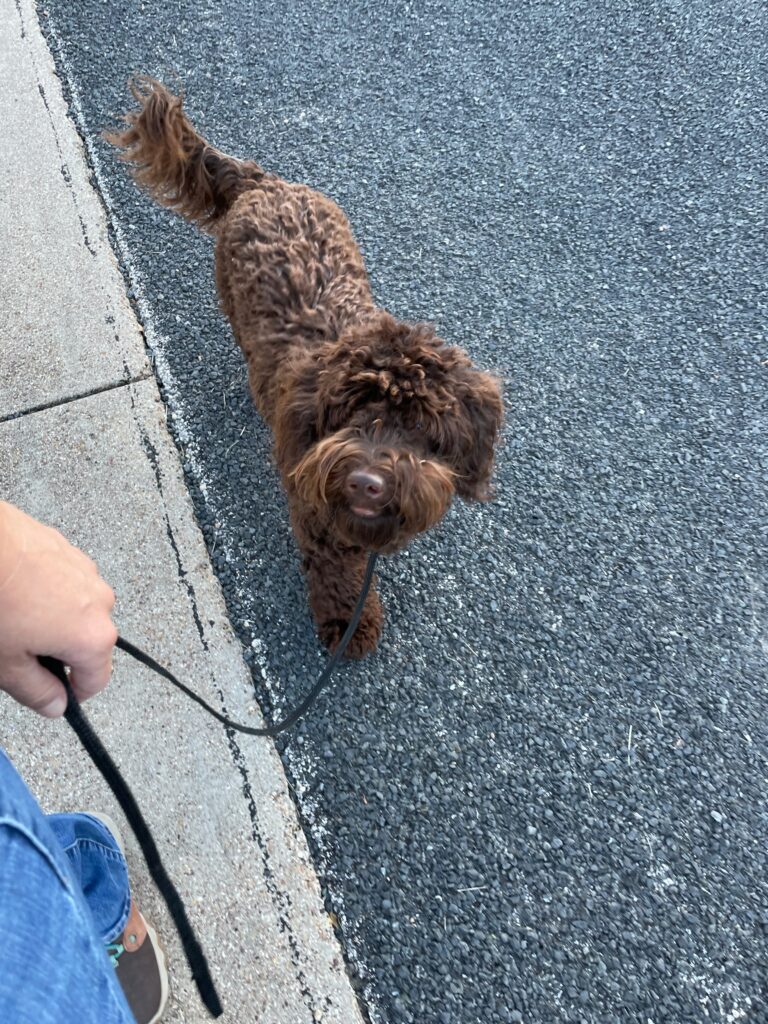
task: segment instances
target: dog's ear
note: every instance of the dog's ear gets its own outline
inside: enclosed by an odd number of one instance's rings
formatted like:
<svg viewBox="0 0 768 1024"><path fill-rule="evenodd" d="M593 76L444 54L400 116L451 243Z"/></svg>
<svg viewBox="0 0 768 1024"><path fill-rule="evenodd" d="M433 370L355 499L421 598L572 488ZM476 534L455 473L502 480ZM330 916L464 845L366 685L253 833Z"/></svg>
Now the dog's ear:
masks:
<svg viewBox="0 0 768 1024"><path fill-rule="evenodd" d="M381 380L388 375L382 368L391 357L390 353L377 354L376 345L380 343L377 335L369 328L361 328L354 332L349 332L338 339L327 342L315 351L315 363L317 370L315 384L316 421L319 434L324 436L344 428L361 405L372 408L374 403L383 401L386 389Z"/></svg>
<svg viewBox="0 0 768 1024"><path fill-rule="evenodd" d="M486 501L491 497L490 480L493 467L494 452L503 420L503 406L499 384L491 374L472 368L464 368L457 375L456 404L447 415L446 427L452 441L449 452L451 467L456 474L455 483L456 492L466 500Z"/></svg>

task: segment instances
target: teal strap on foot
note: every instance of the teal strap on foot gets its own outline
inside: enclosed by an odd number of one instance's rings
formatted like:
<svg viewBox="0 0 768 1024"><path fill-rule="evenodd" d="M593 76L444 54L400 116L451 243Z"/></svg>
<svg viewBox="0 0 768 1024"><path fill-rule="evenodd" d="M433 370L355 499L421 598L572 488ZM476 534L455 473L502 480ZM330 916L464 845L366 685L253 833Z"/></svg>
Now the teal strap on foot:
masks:
<svg viewBox="0 0 768 1024"><path fill-rule="evenodd" d="M117 969L119 956L125 952L125 947L119 943L110 943L106 948L111 961L114 968Z"/></svg>

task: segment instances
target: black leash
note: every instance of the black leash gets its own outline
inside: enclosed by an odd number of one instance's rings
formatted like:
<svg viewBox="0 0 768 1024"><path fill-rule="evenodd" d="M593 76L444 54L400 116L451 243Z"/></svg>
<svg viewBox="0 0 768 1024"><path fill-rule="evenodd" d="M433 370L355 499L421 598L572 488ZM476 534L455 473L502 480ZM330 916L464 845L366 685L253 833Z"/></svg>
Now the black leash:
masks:
<svg viewBox="0 0 768 1024"><path fill-rule="evenodd" d="M49 657L40 657L41 664L62 682L67 692L68 702L64 716L117 799L139 843L151 876L166 903L180 937L188 963L202 1001L214 1018L222 1015L223 1009L211 975L204 952L189 921L184 904L163 865L151 832L128 785L85 716L73 692L63 662ZM225 726L249 735L274 736L288 728L310 707L334 671L359 623L363 608L372 582L377 556L372 552L369 557L362 589L346 631L317 682L303 702L280 722L270 727L256 728L235 723L214 709L150 656L121 637L116 646L170 681Z"/></svg>
<svg viewBox="0 0 768 1024"><path fill-rule="evenodd" d="M139 843L151 876L166 903L182 942L186 957L203 1003L214 1018L222 1015L223 1009L208 967L206 957L189 921L183 901L166 871L149 828L128 785L85 716L72 690L63 663L56 659L41 656L40 663L63 683L67 691L68 703L64 716L117 799Z"/></svg>

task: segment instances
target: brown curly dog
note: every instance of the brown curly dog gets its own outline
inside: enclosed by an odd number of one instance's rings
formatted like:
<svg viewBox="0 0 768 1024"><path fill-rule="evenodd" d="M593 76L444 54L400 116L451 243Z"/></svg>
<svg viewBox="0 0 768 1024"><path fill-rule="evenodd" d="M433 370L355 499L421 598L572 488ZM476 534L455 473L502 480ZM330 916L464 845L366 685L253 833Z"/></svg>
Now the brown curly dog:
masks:
<svg viewBox="0 0 768 1024"><path fill-rule="evenodd" d="M400 322L374 303L364 263L345 215L332 200L302 184L290 184L253 163L223 155L199 136L183 112L181 99L150 78L131 83L140 110L126 115L127 129L106 136L134 166L135 179L159 200L216 237L216 278L222 306L247 361L250 386L256 406L273 430L277 463L289 501L293 530L304 557L311 606L322 642L333 650L343 633L360 590L368 548L388 554L440 521L455 494L474 501L487 498L495 445L502 419L502 403L496 379L474 367L463 350L444 344L429 325ZM375 649L383 626L380 599L372 590L347 654L358 658Z"/></svg>

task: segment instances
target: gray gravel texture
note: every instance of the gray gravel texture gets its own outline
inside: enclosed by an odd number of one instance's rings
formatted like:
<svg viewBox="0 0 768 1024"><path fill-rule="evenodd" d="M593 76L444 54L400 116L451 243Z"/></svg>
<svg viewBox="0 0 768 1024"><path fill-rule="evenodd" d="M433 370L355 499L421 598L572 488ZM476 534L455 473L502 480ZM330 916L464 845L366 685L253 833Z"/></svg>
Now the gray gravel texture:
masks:
<svg viewBox="0 0 768 1024"><path fill-rule="evenodd" d="M215 145L326 191L346 209L361 242L379 301L404 318L426 318L503 377L509 412L495 504L456 508L441 527L381 568L388 620L379 654L344 673L308 719L281 745L326 892L372 1020L396 1024L767 1022L766 569L766 237L768 24L761 0L351 3L184 0L170 5L49 0L40 13L113 221L116 242L148 334L202 526L264 708L277 711L296 700L322 665L265 429L250 406L241 359L215 301L211 242L140 195L97 135L125 107L127 73L140 69L186 85L189 112Z"/></svg>

